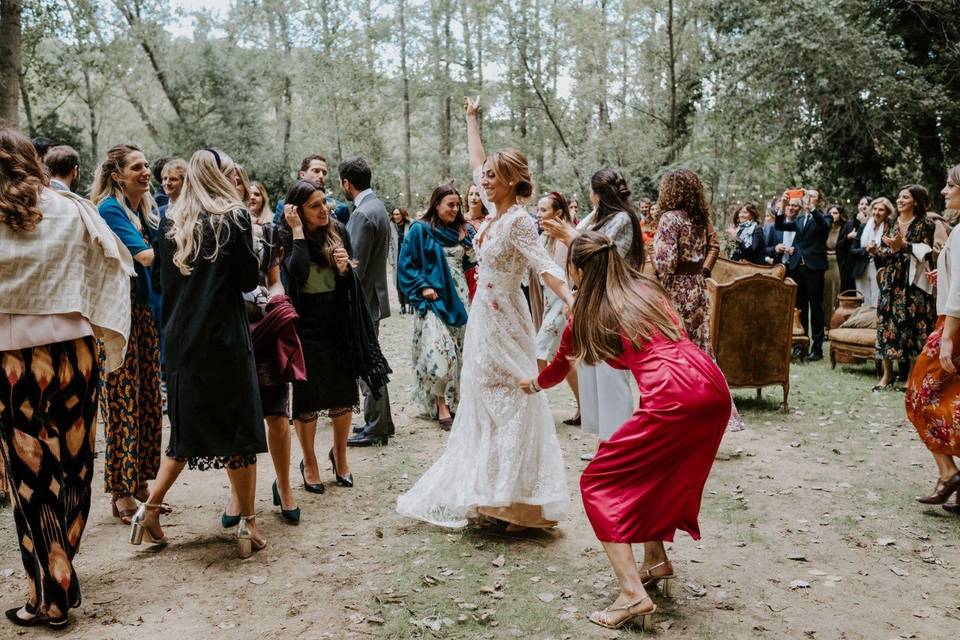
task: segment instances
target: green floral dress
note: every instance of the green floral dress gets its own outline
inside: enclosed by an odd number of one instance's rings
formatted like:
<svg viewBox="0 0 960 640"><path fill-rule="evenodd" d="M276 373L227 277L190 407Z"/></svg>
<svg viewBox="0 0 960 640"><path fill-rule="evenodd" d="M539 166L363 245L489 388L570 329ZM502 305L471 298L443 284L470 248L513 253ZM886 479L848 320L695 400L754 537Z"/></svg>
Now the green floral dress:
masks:
<svg viewBox="0 0 960 640"><path fill-rule="evenodd" d="M422 317L415 313L412 346L415 382L412 392L412 402L419 415L433 418L437 410L437 397L443 395L451 411L455 413L459 400L459 385L462 362L463 344L466 326L449 326L435 313L429 311ZM463 267L466 248L459 244L443 249L458 296L469 314L469 293Z"/></svg>
<svg viewBox="0 0 960 640"><path fill-rule="evenodd" d="M933 331L936 320L936 297L909 283L910 263L915 259L909 245L897 253L885 245L881 245L880 252L884 259L885 266L879 282L880 293L877 310L877 359L903 360L915 358L923 349L928 335ZM913 244L921 243L932 247L935 230L934 222L917 216L910 224L905 235L906 242ZM884 237L895 237L898 226L894 221L885 231ZM932 265L925 263L917 268L929 269Z"/></svg>

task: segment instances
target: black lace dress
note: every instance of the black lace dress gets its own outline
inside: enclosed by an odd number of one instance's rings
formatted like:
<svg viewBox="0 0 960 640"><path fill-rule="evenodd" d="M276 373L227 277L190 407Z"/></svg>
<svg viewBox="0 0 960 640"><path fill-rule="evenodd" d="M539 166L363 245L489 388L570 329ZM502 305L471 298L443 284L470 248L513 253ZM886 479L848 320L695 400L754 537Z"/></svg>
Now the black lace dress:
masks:
<svg viewBox="0 0 960 640"><path fill-rule="evenodd" d="M259 401L258 380L243 293L256 287L259 281L258 256L254 248L249 213L240 210L233 216L224 216L224 224L219 230L219 251L213 260L208 259L215 247L214 229L206 222L199 257L192 264L192 274L184 276L172 262L177 245L165 236L173 222L168 218L161 223L158 246L163 297L163 325L166 337L166 356L171 433L166 455L188 463L191 469L236 468L255 463L257 454L267 451L263 417Z"/></svg>

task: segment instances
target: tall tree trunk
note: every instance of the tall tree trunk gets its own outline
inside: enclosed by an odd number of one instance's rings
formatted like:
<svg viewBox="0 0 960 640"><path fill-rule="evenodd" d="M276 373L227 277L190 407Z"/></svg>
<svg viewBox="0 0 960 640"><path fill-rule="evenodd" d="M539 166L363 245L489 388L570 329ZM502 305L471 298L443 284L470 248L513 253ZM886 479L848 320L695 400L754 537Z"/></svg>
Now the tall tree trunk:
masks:
<svg viewBox="0 0 960 640"><path fill-rule="evenodd" d="M408 209L412 207L412 170L410 118L410 106L409 77L407 65L406 0L399 0L400 36L400 58L403 88L404 147L404 201Z"/></svg>
<svg viewBox="0 0 960 640"><path fill-rule="evenodd" d="M328 68L333 68L333 52L332 45L334 36L336 29L332 23L331 10L328 0L323 0L321 7L321 20L323 36L325 62ZM339 97L337 89L337 83L332 83L330 94L334 119L335 134L337 153L336 161L338 165L343 159L343 155L341 134L339 120Z"/></svg>
<svg viewBox="0 0 960 640"><path fill-rule="evenodd" d="M519 128L521 139L526 139L529 131L528 122L528 116L526 82L523 81L522 76L517 69L515 87L518 96ZM529 56L529 0L523 0L520 7L520 45L523 56Z"/></svg>
<svg viewBox="0 0 960 640"><path fill-rule="evenodd" d="M668 64L669 102L669 111L668 150L670 164L675 163L677 158L678 121L677 104L677 83L676 74L677 56L674 29L674 0L668 0L667 11Z"/></svg>
<svg viewBox="0 0 960 640"><path fill-rule="evenodd" d="M472 91L476 85L474 59L471 35L471 24L469 16L467 0L460 0L460 9L462 28L462 37L464 49L464 64L465 76L468 87L468 92ZM481 28L479 24L477 28Z"/></svg>
<svg viewBox="0 0 960 640"><path fill-rule="evenodd" d="M366 71L372 76L374 72L374 65L375 61L374 48L373 19L374 15L371 0L363 0L363 6L362 17L364 28L364 50L366 67Z"/></svg>
<svg viewBox="0 0 960 640"><path fill-rule="evenodd" d="M443 181L449 181L451 174L451 155L452 151L451 130L452 106L450 69L452 56L451 47L451 20L453 9L451 0L443 0L444 22L443 39L444 37L443 89L442 93L443 101L441 120L443 171Z"/></svg>
<svg viewBox="0 0 960 640"><path fill-rule="evenodd" d="M533 36L534 42L536 80L538 85L543 87L543 51L542 8L542 0L534 0L534 32ZM542 123L543 119L538 113L535 118L536 130L536 146L537 152L536 157L537 171L542 180L545 170L545 143Z"/></svg>
<svg viewBox="0 0 960 640"><path fill-rule="evenodd" d="M19 103L21 68L21 21L22 5L21 0L0 0L0 123L19 128Z"/></svg>
<svg viewBox="0 0 960 640"><path fill-rule="evenodd" d="M87 106L90 131L89 130L91 149L91 154L93 158L99 158L99 131L98 133L99 126L97 122L96 111L96 102L94 98L88 69L84 65L83 72L85 95L84 101Z"/></svg>
<svg viewBox="0 0 960 640"><path fill-rule="evenodd" d="M597 57L595 70L599 80L598 111L600 126L607 127L610 123L608 100L608 91L607 74L609 45L608 20L608 0L600 0L600 17L601 21L599 43L600 51Z"/></svg>
<svg viewBox="0 0 960 640"><path fill-rule="evenodd" d="M284 6L278 13L280 32L284 54L283 60L282 81L283 90L282 95L281 149L281 159L283 167L288 167L290 163L290 145L292 125L292 91L289 70L291 66L291 42L288 15Z"/></svg>
<svg viewBox="0 0 960 640"><path fill-rule="evenodd" d="M34 119L32 105L24 73L19 80L20 97L22 101L27 123L27 131L30 137L35 137L37 133Z"/></svg>

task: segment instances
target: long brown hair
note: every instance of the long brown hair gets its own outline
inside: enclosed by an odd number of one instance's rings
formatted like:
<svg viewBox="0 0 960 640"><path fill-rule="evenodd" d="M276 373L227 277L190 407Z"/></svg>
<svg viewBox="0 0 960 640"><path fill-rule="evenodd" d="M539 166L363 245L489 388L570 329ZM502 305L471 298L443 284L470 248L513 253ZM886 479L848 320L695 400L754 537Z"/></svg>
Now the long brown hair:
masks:
<svg viewBox="0 0 960 640"><path fill-rule="evenodd" d="M592 230L599 231L608 220L622 211L629 217L632 230L631 247L626 257L628 264L638 270L644 262L644 252L642 238L642 230L639 217L630 199L631 192L625 179L620 173L611 169L601 169L591 176L591 191L598 196L598 204Z"/></svg>
<svg viewBox="0 0 960 640"><path fill-rule="evenodd" d="M901 187L897 193L899 198L899 193L903 191L908 191L913 199L915 204L913 213L916 218L924 219L926 215L926 211L929 200L929 193L925 187L917 184L908 184Z"/></svg>
<svg viewBox="0 0 960 640"><path fill-rule="evenodd" d="M585 231L578 235L571 245L567 268L581 270L581 279L573 310L572 353L576 361L591 365L619 356L623 351L622 337L627 338L636 350L658 332L671 341L679 341L684 334L668 294L658 282L632 269L617 251L614 242L601 232Z"/></svg>
<svg viewBox="0 0 960 640"><path fill-rule="evenodd" d="M464 216L462 199L458 191L452 185L447 184L436 187L432 192L427 210L420 219L429 223L432 229L445 224L440 220L438 210L440 205L445 198L452 195L457 197L457 214L451 226L461 227L467 222Z"/></svg>
<svg viewBox="0 0 960 640"><path fill-rule="evenodd" d="M326 267L333 267L335 263L333 252L344 245L337 228L338 222L330 211L328 215L329 219L328 224L311 232L308 228L303 216L302 206L318 191L325 196L325 189L315 182L307 180L298 180L289 189L286 195L285 204L295 205L302 224L311 259L319 266ZM284 232L284 247L288 253L292 250L292 233L284 218L282 225Z"/></svg>
<svg viewBox="0 0 960 640"><path fill-rule="evenodd" d="M33 231L43 216L39 208L39 200L42 189L48 184L46 175L33 145L30 140L12 128L0 128L0 222L6 224L14 231Z"/></svg>
<svg viewBox="0 0 960 640"><path fill-rule="evenodd" d="M695 226L707 227L710 219L709 208L706 201L703 183L697 174L685 167L667 172L662 176L659 187L658 208L661 215L669 211L683 211L687 213Z"/></svg>

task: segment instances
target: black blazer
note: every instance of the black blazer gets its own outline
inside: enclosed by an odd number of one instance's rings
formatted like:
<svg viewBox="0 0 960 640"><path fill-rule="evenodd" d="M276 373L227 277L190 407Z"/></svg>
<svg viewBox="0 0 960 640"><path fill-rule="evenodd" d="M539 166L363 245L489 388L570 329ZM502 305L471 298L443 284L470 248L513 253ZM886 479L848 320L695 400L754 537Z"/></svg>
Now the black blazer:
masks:
<svg viewBox="0 0 960 640"><path fill-rule="evenodd" d="M779 244L783 242L783 232L776 229L774 225L770 225L766 230L765 228L766 244L764 250L766 257L773 259L773 264L781 264L783 255L777 253L775 247Z"/></svg>
<svg viewBox="0 0 960 640"><path fill-rule="evenodd" d="M867 268L869 262L872 258L878 271L884 265L884 259L881 255L871 256L861 244L863 234L867 224L862 224L859 230L856 241L852 242L849 249L850 267L851 274L854 279L862 277ZM838 244L838 253L839 251L839 242Z"/></svg>
<svg viewBox="0 0 960 640"><path fill-rule="evenodd" d="M826 271L828 267L826 248L826 244L832 224L832 218L826 216L818 209L814 209L808 214L801 214L792 221L787 221L785 215L780 211L776 217L775 228L780 231L792 231L796 232L793 245L797 250L790 258L787 267L791 270L797 269L801 264L814 271Z"/></svg>
<svg viewBox="0 0 960 640"><path fill-rule="evenodd" d="M858 239L848 239L848 235L851 231L856 232L858 237L861 226L861 223L856 218L845 222L842 226L837 240L836 249L837 258L841 271L845 270L850 258L850 250L856 243Z"/></svg>
<svg viewBox="0 0 960 640"><path fill-rule="evenodd" d="M758 224L753 231L750 247L745 247L740 243L739 238L736 241L736 246L731 255L731 260L745 260L754 264L764 264L765 252L765 246L763 230Z"/></svg>

